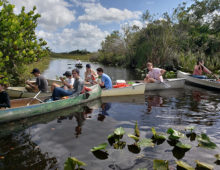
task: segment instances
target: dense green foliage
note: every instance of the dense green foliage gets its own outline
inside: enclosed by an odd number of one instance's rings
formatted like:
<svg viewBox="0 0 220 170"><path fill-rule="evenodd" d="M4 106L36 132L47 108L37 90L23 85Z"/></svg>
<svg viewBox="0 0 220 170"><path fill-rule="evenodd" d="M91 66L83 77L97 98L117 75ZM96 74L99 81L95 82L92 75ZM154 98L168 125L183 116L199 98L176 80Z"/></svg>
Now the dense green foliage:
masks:
<svg viewBox="0 0 220 170"><path fill-rule="evenodd" d="M37 25L37 19L41 16L35 13L36 7L32 7L34 8L26 14L24 6L19 14L15 14L13 10L14 10L14 6L6 1L0 0L0 8L1 6L0 15L0 75L6 77L0 81L4 81L6 83L11 82L9 83L13 85L18 84L24 81L21 75L25 72L26 68L25 65L35 62L46 56L48 56L49 52L47 48L44 48L47 43L42 39L37 39L35 32Z"/></svg>
<svg viewBox="0 0 220 170"><path fill-rule="evenodd" d="M83 50L77 50L79 49L72 51L67 54L79 55L83 55L90 54L90 52L85 49Z"/></svg>
<svg viewBox="0 0 220 170"><path fill-rule="evenodd" d="M143 15L143 22L148 23L146 27L140 28L136 26L131 27L125 26L122 33L115 31L110 35L106 37L101 46L97 60L105 64L126 66L133 68L144 68L147 61L151 61L157 66L163 67L169 70L173 68L173 66L178 68L180 65L185 70L192 71L198 57L205 59L205 64L212 70L216 70L220 69L220 16L218 12L220 5L220 0L204 0L202 1L194 0L194 2L190 7L186 7L186 3L181 4L176 8L171 16L164 12L163 19L155 19L150 15L148 11Z"/></svg>

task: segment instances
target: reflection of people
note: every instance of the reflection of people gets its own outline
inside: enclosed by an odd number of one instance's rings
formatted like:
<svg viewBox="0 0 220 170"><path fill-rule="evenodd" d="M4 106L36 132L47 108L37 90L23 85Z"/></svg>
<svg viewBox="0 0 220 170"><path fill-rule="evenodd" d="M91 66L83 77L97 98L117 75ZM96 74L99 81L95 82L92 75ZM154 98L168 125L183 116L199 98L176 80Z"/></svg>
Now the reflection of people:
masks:
<svg viewBox="0 0 220 170"><path fill-rule="evenodd" d="M72 72L73 78L75 79L73 87L73 89L68 90L62 89L64 88L56 87L53 91L53 92L52 96L53 100L57 100L61 98L61 97L73 95L78 96L82 91L84 87L84 81L80 78L79 74L79 70L77 69L73 69Z"/></svg>
<svg viewBox="0 0 220 170"><path fill-rule="evenodd" d="M73 88L74 81L74 77L73 79L72 75L70 71L67 71L62 75L66 76L66 80L65 81L63 77L60 77L60 79L63 85L62 88L66 89L64 90L69 90ZM61 86L55 83L53 83L51 87L51 91L53 91L55 87L61 87Z"/></svg>
<svg viewBox="0 0 220 170"><path fill-rule="evenodd" d="M27 90L31 92L37 92L39 90L42 92L47 92L48 90L48 83L44 76L43 77L40 73L40 70L36 68L35 67L31 73L36 77L36 82L34 82L26 81L27 86L26 87Z"/></svg>
<svg viewBox="0 0 220 170"><path fill-rule="evenodd" d="M163 78L162 76L166 71L166 70L158 68L153 68L153 64L149 62L147 64L148 71L149 70L148 74L146 74L146 79L145 77L144 82L148 83L163 82Z"/></svg>
<svg viewBox="0 0 220 170"><path fill-rule="evenodd" d="M155 107L160 106L158 107L162 107L163 101L162 97L158 96L149 96L146 98L148 105L148 110L147 108L148 112L151 112L152 108L152 106Z"/></svg>
<svg viewBox="0 0 220 170"><path fill-rule="evenodd" d="M4 84L2 83L0 83L0 108L4 107L5 108L10 108L11 107L10 103L10 99L8 93L4 90L8 87Z"/></svg>
<svg viewBox="0 0 220 170"><path fill-rule="evenodd" d="M206 79L208 77L204 75L203 76L203 72L209 74L213 73L204 66L204 61L200 58L198 58L197 65L195 65L193 75L192 76L196 78L202 79Z"/></svg>
<svg viewBox="0 0 220 170"><path fill-rule="evenodd" d="M95 80L97 79L97 75L95 71L92 69L91 70L91 65L90 64L86 64L85 80L85 84L95 84Z"/></svg>
<svg viewBox="0 0 220 170"><path fill-rule="evenodd" d="M102 110L100 115L99 113L97 120L102 121L106 118L104 117L110 115L106 112L111 108L111 103L102 103L101 108Z"/></svg>
<svg viewBox="0 0 220 170"><path fill-rule="evenodd" d="M97 70L97 74L101 77L101 83L98 84L102 87L100 88L111 89L112 89L112 82L110 77L106 74L104 72L102 68L98 68Z"/></svg>

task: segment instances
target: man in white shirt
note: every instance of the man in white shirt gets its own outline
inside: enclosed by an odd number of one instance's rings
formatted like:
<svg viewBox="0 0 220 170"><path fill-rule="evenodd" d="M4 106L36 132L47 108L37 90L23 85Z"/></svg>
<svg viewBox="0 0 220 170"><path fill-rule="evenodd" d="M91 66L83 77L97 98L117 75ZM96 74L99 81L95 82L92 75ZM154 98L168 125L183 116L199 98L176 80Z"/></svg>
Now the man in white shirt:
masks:
<svg viewBox="0 0 220 170"><path fill-rule="evenodd" d="M145 83L153 83L157 82L158 83L163 82L163 78L162 76L166 71L166 70L158 68L153 68L153 64L149 62L147 64L148 71L149 70L148 74L146 74L146 78L144 80Z"/></svg>

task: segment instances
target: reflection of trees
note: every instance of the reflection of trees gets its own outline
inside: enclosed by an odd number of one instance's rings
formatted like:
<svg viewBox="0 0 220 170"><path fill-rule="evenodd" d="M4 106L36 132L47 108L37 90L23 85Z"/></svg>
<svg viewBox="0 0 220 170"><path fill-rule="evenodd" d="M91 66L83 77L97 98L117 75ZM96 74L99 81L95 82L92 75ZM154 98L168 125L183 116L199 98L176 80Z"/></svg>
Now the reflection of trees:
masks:
<svg viewBox="0 0 220 170"><path fill-rule="evenodd" d="M18 170L33 169L56 169L57 167L57 161L55 157L50 157L48 153L42 153L40 149L37 145L37 144L31 141L31 136L24 132L16 136L13 135L13 134L0 139L0 144L1 142L0 149L0 155L5 157L3 158L5 159L0 159L0 169L14 170L14 169Z"/></svg>

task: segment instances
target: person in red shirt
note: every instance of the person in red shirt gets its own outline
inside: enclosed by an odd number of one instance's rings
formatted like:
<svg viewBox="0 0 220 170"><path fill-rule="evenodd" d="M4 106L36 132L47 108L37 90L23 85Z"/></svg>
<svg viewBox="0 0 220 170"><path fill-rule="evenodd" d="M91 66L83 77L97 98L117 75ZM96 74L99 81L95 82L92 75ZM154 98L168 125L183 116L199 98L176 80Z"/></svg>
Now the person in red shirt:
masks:
<svg viewBox="0 0 220 170"><path fill-rule="evenodd" d="M200 58L198 58L197 65L196 64L194 68L193 75L192 76L196 78L202 79L206 79L208 77L202 74L205 74L203 73L212 74L212 72L204 66L204 61Z"/></svg>

